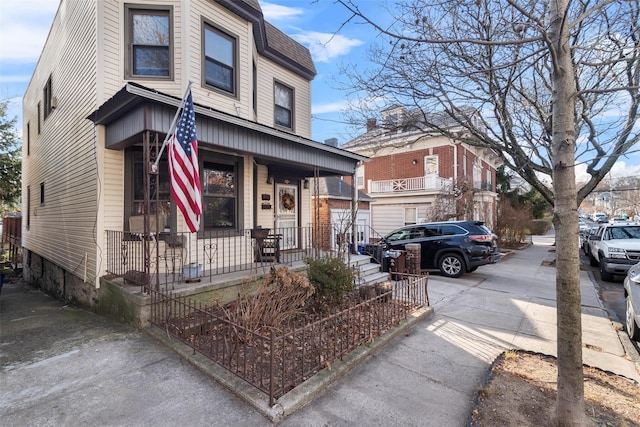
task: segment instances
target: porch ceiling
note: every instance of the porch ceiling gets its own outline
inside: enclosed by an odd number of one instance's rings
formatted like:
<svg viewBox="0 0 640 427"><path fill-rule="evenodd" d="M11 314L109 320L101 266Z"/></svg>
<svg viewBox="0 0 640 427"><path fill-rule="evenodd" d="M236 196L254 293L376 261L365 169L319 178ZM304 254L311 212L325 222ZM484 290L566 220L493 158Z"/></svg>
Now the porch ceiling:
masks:
<svg viewBox="0 0 640 427"><path fill-rule="evenodd" d="M229 115L205 106L195 105L198 141L201 148L225 151L241 155L249 155L254 157L258 163L269 165L299 176L313 176L313 171L317 168L322 176L333 175L352 175L358 162L369 160L367 157L334 147L234 116ZM181 100L176 98L136 84L129 83L87 118L99 125L104 125L106 129L106 148L121 150L133 145L141 143L142 139L140 135L145 131L157 132L165 136Z"/></svg>

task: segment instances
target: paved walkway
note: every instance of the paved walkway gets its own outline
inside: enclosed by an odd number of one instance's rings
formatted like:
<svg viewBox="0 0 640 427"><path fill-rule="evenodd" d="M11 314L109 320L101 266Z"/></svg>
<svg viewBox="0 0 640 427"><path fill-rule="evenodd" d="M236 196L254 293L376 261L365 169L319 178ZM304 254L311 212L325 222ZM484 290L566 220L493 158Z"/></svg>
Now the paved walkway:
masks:
<svg viewBox="0 0 640 427"><path fill-rule="evenodd" d="M6 283L0 298L0 419L3 426L45 425L142 426L247 426L272 425L266 418L146 334L61 303L35 290ZM326 389L309 404L283 421L284 426L336 426L357 425L378 426L464 426L470 411L473 396L492 361L503 349L518 348L556 355L555 269L543 262L554 258L551 236L536 239L530 248L514 253L494 266L482 267L460 279L449 279L433 275L429 279L429 295L435 314L392 342ZM620 337L610 322L587 273L581 272L584 362L640 381L639 366L626 356Z"/></svg>

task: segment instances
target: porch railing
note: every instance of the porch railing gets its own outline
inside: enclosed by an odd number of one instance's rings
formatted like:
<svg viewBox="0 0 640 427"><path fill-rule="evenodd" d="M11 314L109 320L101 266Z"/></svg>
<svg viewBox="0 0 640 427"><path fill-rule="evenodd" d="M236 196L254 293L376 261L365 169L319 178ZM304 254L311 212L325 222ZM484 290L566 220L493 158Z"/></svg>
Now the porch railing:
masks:
<svg viewBox="0 0 640 427"><path fill-rule="evenodd" d="M152 290L151 322L268 395L271 407L275 404L275 400L302 383L320 370L344 356L362 344L369 343L404 320L418 308L429 305L427 286L428 276L416 276L404 275L400 281L395 282L391 289L372 298L363 300L355 294L341 311L313 319L306 315L301 322L284 325L267 333L251 330L229 320L215 307L207 307L188 298Z"/></svg>
<svg viewBox="0 0 640 427"><path fill-rule="evenodd" d="M432 175L423 176L408 178L374 181L370 181L369 189L370 193L395 193L417 191L426 191L430 190L435 191L449 191L452 187L452 180Z"/></svg>
<svg viewBox="0 0 640 427"><path fill-rule="evenodd" d="M107 273L124 279L131 284L144 285L169 285L186 281L208 281L221 274L247 271L270 264L292 265L305 259L323 257L330 253L353 252L370 243L380 241L380 236L369 227L361 226L356 227L356 238L352 238L353 228L328 225L273 229L254 229L207 232L202 235L187 233L134 233L123 231L106 231Z"/></svg>

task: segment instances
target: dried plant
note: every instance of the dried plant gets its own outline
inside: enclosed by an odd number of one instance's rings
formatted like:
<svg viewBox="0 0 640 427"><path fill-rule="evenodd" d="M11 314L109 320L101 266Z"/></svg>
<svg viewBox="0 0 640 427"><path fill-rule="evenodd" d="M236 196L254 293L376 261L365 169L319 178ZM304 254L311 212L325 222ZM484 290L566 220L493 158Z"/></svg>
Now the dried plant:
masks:
<svg viewBox="0 0 640 427"><path fill-rule="evenodd" d="M243 290L237 301L222 308L229 320L251 331L257 331L264 328L280 330L283 324L302 313L307 301L314 294L314 289L305 276L301 274L289 271L287 267L283 266L277 268L272 267L268 276L260 282L257 290L251 293L247 290Z"/></svg>

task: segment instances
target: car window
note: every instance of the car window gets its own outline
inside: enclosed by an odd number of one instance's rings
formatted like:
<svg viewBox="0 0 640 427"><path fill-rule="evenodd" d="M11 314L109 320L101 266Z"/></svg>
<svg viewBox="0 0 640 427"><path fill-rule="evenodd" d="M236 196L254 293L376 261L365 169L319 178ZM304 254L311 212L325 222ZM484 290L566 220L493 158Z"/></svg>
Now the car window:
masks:
<svg viewBox="0 0 640 427"><path fill-rule="evenodd" d="M385 240L392 241L405 240L409 238L410 234L410 230L408 229L402 229L394 232L389 235Z"/></svg>
<svg viewBox="0 0 640 427"><path fill-rule="evenodd" d="M413 229L411 233L411 239L421 238L425 237L426 233L425 232L425 228L423 227L417 227Z"/></svg>
<svg viewBox="0 0 640 427"><path fill-rule="evenodd" d="M431 226L433 227L425 227L425 237L437 237L439 234L439 227L435 226Z"/></svg>
<svg viewBox="0 0 640 427"><path fill-rule="evenodd" d="M640 238L640 227L614 227L609 229L610 233L608 239L633 239Z"/></svg>
<svg viewBox="0 0 640 427"><path fill-rule="evenodd" d="M453 225L441 225L440 230L442 235L457 235L464 234L467 232L466 231L457 226Z"/></svg>

